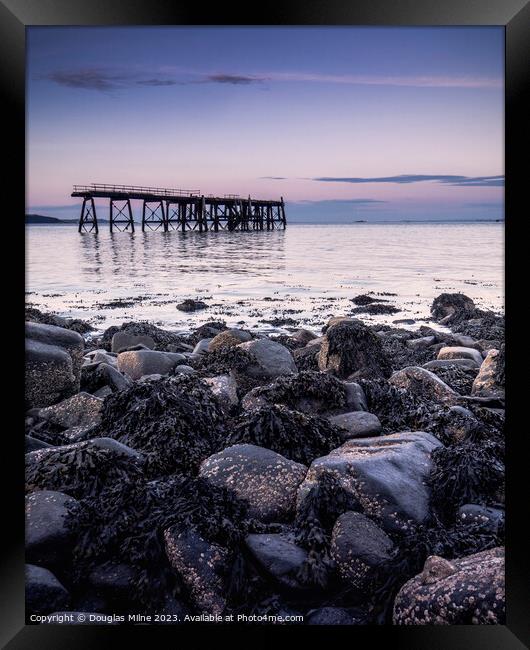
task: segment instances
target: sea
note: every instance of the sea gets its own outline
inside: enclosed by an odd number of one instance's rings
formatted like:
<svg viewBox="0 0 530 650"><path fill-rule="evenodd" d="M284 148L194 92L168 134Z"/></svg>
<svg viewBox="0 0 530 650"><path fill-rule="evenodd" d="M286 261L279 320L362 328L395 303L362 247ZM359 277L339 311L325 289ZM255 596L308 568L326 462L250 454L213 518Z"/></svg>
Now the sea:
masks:
<svg viewBox="0 0 530 650"><path fill-rule="evenodd" d="M430 322L430 307L434 298L442 292L461 292L471 297L479 307L504 312L504 223L357 223L345 225L323 224L289 224L285 230L250 232L140 232L109 232L102 223L99 234L78 232L74 224L26 225L26 305L63 316L90 321L96 334L108 327L130 321L147 321L175 332L185 332L207 321L223 321L230 327L237 326L259 331L285 333L303 327L318 333L330 317L353 314L367 322L415 329ZM352 299L364 293L396 309L395 313L379 315L357 313ZM201 300L207 307L194 312L181 312L176 306L188 298Z"/></svg>

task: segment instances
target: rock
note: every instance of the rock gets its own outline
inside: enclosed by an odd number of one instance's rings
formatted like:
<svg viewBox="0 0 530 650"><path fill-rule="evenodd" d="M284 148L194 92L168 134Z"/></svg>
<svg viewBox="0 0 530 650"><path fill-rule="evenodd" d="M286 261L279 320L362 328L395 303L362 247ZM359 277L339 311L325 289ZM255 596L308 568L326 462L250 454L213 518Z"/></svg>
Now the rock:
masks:
<svg viewBox="0 0 530 650"><path fill-rule="evenodd" d="M219 545L207 542L194 530L190 528L181 528L177 526L164 531L164 537L167 556L170 564L180 577L189 591L192 602L199 610L209 614L222 614L226 605L226 586L222 577L225 569L228 555L227 551Z"/></svg>
<svg viewBox="0 0 530 650"><path fill-rule="evenodd" d="M210 387L215 396L220 400L222 404L227 404L230 406L237 406L239 402L237 387L237 383L234 377L230 375L220 375L212 378L205 378L204 380Z"/></svg>
<svg viewBox="0 0 530 650"><path fill-rule="evenodd" d="M340 321L328 327L318 357L318 366L321 371L329 372L340 378L358 379L363 378L370 379L389 376L391 372L391 366L379 339L369 328L359 321L352 319Z"/></svg>
<svg viewBox="0 0 530 650"><path fill-rule="evenodd" d="M476 313L476 309L473 300L464 294L458 293L451 294L443 293L434 299L431 309L431 313L435 320L444 324L456 320L473 318Z"/></svg>
<svg viewBox="0 0 530 650"><path fill-rule="evenodd" d="M209 346L213 339L211 338L204 338L199 341L195 346L193 350L192 354L197 355L201 355L209 351Z"/></svg>
<svg viewBox="0 0 530 650"><path fill-rule="evenodd" d="M430 347L436 343L436 336L426 336L421 338L413 339L409 339L405 341L406 345L413 348L418 349L424 349Z"/></svg>
<svg viewBox="0 0 530 650"><path fill-rule="evenodd" d="M99 399L104 399L108 396L112 394L112 389L108 386L104 386L94 392L94 397L101 398Z"/></svg>
<svg viewBox="0 0 530 650"><path fill-rule="evenodd" d="M399 625L438 625L505 624L505 593L504 548L498 547L462 558L449 561L435 556L427 558L423 572L405 583L396 596L393 615L393 623Z"/></svg>
<svg viewBox="0 0 530 650"><path fill-rule="evenodd" d="M40 410L40 417L52 423L65 428L74 427L82 427L93 426L99 422L100 418L100 412L104 401L85 392L81 392L59 403Z"/></svg>
<svg viewBox="0 0 530 650"><path fill-rule="evenodd" d="M38 407L45 407L75 393L78 388L78 384L74 374L71 356L64 350L57 346L49 345L26 338L26 371L25 402L27 408Z"/></svg>
<svg viewBox="0 0 530 650"><path fill-rule="evenodd" d="M339 575L346 583L351 584L359 591L369 593L378 586L375 580L377 570L391 559L394 546L391 540L382 529L366 516L358 512L346 512L338 518L333 528L330 552L332 557L336 564Z"/></svg>
<svg viewBox="0 0 530 650"><path fill-rule="evenodd" d="M324 625L328 626L337 625L356 625L357 621L346 609L334 607L323 607L309 612L306 617L305 623L309 625Z"/></svg>
<svg viewBox="0 0 530 650"><path fill-rule="evenodd" d="M156 344L154 340L151 336L144 334L135 334L121 330L115 333L112 337L111 344L111 351L118 353L124 349L127 348L138 345L142 345L149 349L155 349Z"/></svg>
<svg viewBox="0 0 530 650"><path fill-rule="evenodd" d="M479 372L473 383L472 390L472 395L487 397L495 396L504 397L505 393L504 382L499 381L500 375L500 355L499 350L493 349L488 352L486 357L480 367Z"/></svg>
<svg viewBox="0 0 530 650"><path fill-rule="evenodd" d="M260 378L273 378L282 375L297 372L297 367L290 351L284 346L277 342L264 338L241 343L238 347L247 351L256 359L256 364L248 367L246 371L249 376Z"/></svg>
<svg viewBox="0 0 530 650"><path fill-rule="evenodd" d="M446 359L470 359L475 362L476 366L480 366L483 360L481 353L477 350L472 348L453 346L449 346L447 347L442 347L438 353L437 359L441 360Z"/></svg>
<svg viewBox="0 0 530 650"><path fill-rule="evenodd" d="M473 504L465 504L458 509L457 520L463 524L478 524L485 531L497 534L500 528L504 527L505 514L503 510L496 508Z"/></svg>
<svg viewBox="0 0 530 650"><path fill-rule="evenodd" d="M29 435L25 435L25 454L39 449L49 448L53 446L52 445L37 439Z"/></svg>
<svg viewBox="0 0 530 650"><path fill-rule="evenodd" d="M462 347L480 349L480 346L476 340L472 337L461 334L454 334L453 337L454 343L458 346Z"/></svg>
<svg viewBox="0 0 530 650"><path fill-rule="evenodd" d="M67 590L48 569L26 563L25 572L25 595L26 615L34 614L41 615L47 614L68 607L70 598Z"/></svg>
<svg viewBox="0 0 530 650"><path fill-rule="evenodd" d="M376 415L363 411L356 411L337 415L328 418L331 423L338 426L341 430L341 435L343 440L347 440L353 438L366 437L378 435L382 431L382 426Z"/></svg>
<svg viewBox="0 0 530 650"><path fill-rule="evenodd" d="M430 453L442 444L430 433L417 431L396 433L379 437L349 440L326 456L316 459L311 465L304 481L298 490L298 506L302 505L303 500L312 487L316 486L324 475L330 475L338 480L343 489L353 497L366 515L380 524L386 532L407 532L411 524L423 522L429 512L429 492L426 481L431 469Z"/></svg>
<svg viewBox="0 0 530 650"><path fill-rule="evenodd" d="M185 374L192 375L197 374L197 371L192 367L188 365L182 364L175 367L175 374Z"/></svg>
<svg viewBox="0 0 530 650"><path fill-rule="evenodd" d="M362 387L357 382L343 382L346 389L346 405L349 410L362 411L367 411L367 403L366 396Z"/></svg>
<svg viewBox="0 0 530 650"><path fill-rule="evenodd" d="M189 299L185 299L183 302L176 305L176 308L181 311L188 312L192 312L198 310L205 309L209 306L204 302L199 300Z"/></svg>
<svg viewBox="0 0 530 650"><path fill-rule="evenodd" d="M72 542L72 533L65 523L65 518L68 513L68 508L73 506L77 503L75 499L61 492L42 490L25 496L25 511L26 517L25 540L26 561L40 565L53 566L67 558L71 551L70 546Z"/></svg>
<svg viewBox="0 0 530 650"><path fill-rule="evenodd" d="M104 387L109 387L114 392L124 390L130 387L133 383L131 379L117 370L114 366L104 363L98 364L90 364L82 368L81 383L81 387L84 391L95 394L100 389Z"/></svg>
<svg viewBox="0 0 530 650"><path fill-rule="evenodd" d="M461 367L465 368L474 369L478 368L474 360L465 358L459 358L457 359L442 359L432 360L427 362L422 365L422 367L428 370L439 368Z"/></svg>
<svg viewBox="0 0 530 650"><path fill-rule="evenodd" d="M97 353L89 357L85 356L84 358L88 362L83 364L85 366L89 364L96 364L105 363L113 367L117 367L117 360L116 356L110 355L105 352L99 351Z"/></svg>
<svg viewBox="0 0 530 650"><path fill-rule="evenodd" d="M395 386L430 398L442 401L452 400L457 397L457 393L433 373L424 368L415 366L409 366L396 372L390 377L389 382Z"/></svg>
<svg viewBox="0 0 530 650"><path fill-rule="evenodd" d="M107 562L93 569L88 577L87 583L97 597L103 599L110 604L118 604L122 605L124 601L131 604L134 604L134 582L137 574L135 569L131 566L127 564L111 562Z"/></svg>
<svg viewBox="0 0 530 650"><path fill-rule="evenodd" d="M185 362L186 358L182 354L161 352L149 350L141 350L137 351L123 352L118 355L118 368L120 372L124 373L134 380L137 380L144 376L154 374L167 375L178 365Z"/></svg>
<svg viewBox="0 0 530 650"><path fill-rule="evenodd" d="M209 351L213 351L225 347L233 347L243 342L247 342L252 340L252 335L248 332L237 329L229 329L218 334L210 340Z"/></svg>
<svg viewBox="0 0 530 650"><path fill-rule="evenodd" d="M292 334L292 338L301 343L305 345L314 340L318 338L316 334L306 329L300 329Z"/></svg>
<svg viewBox="0 0 530 650"><path fill-rule="evenodd" d="M247 547L254 558L262 568L270 574L283 586L293 589L299 589L303 588L297 578L297 574L308 557L307 551L296 545L294 541L294 535L283 533L275 534L251 534L246 537L245 542Z"/></svg>
<svg viewBox="0 0 530 650"><path fill-rule="evenodd" d="M236 496L249 503L249 515L265 522L279 522L289 520L294 513L297 489L308 471L305 466L287 459L273 451L249 444L241 444L229 447L211 456L202 462L199 474L218 487L224 487L234 492Z"/></svg>

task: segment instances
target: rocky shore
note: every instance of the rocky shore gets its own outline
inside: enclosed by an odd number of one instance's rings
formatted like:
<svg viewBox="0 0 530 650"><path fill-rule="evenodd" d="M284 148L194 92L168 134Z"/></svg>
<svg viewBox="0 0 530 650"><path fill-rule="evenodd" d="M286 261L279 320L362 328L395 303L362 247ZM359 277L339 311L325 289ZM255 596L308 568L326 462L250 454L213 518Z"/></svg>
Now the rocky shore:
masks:
<svg viewBox="0 0 530 650"><path fill-rule="evenodd" d="M442 294L433 301L431 315L447 332L424 326L417 331L364 323L359 314L331 318L319 336L306 329L266 336L212 321L185 335L165 331L149 323L131 322L109 328L99 337L88 341L86 323L31 311L26 326L26 601L28 618L72 612L127 621L127 615L164 615L150 622L177 624L195 620L225 620L245 614L257 621L282 620L314 625L504 624L505 620L504 566L504 317L480 309L464 294ZM366 295L352 301L365 307Z"/></svg>

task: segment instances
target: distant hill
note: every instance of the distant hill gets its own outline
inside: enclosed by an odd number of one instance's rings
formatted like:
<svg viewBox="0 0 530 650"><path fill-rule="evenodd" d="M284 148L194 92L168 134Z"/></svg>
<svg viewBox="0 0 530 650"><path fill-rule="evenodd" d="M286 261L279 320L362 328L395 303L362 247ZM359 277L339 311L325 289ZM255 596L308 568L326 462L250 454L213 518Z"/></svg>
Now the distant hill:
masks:
<svg viewBox="0 0 530 650"><path fill-rule="evenodd" d="M25 223L28 224L51 223L62 223L62 220L54 217L45 216L36 214L25 214Z"/></svg>

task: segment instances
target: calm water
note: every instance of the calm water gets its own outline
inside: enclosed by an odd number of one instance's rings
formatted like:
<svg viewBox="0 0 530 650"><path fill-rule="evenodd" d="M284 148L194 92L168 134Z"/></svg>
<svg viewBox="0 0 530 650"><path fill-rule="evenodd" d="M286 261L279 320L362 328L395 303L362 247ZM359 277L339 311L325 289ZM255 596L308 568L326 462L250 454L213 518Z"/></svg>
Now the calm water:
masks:
<svg viewBox="0 0 530 650"><path fill-rule="evenodd" d="M110 233L103 228L99 235L79 234L74 226L26 226L27 303L63 315L91 320L99 330L132 319L148 320L174 330L187 330L191 324L221 319L232 325L239 324L264 330L274 328L267 320L286 317L317 330L332 315L346 315L354 306L350 299L358 294L372 292L398 294L383 297L401 310L392 316L363 317L368 321L389 323L402 318L428 319L430 303L438 293L461 291L472 297L479 306L503 311L503 224L401 224L291 225L284 231L249 233ZM178 311L175 304L189 297L201 299L209 305L208 309L190 314ZM124 300L123 306L115 307L115 300Z"/></svg>

